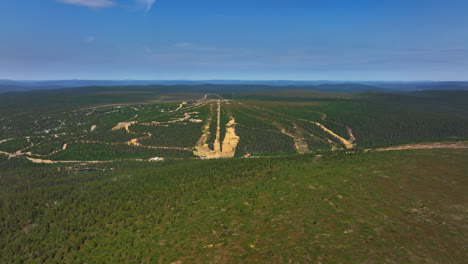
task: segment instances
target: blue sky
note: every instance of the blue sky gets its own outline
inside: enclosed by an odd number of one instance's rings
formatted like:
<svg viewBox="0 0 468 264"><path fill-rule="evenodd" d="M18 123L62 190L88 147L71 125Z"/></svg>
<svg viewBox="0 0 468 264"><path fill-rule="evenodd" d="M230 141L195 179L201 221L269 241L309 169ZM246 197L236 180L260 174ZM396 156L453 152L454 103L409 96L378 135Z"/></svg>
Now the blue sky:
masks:
<svg viewBox="0 0 468 264"><path fill-rule="evenodd" d="M283 80L468 80L468 0L395 0L391 1L361 0L155 0L0 0L0 79L138 79L153 80L184 79L199 80L206 79Z"/></svg>

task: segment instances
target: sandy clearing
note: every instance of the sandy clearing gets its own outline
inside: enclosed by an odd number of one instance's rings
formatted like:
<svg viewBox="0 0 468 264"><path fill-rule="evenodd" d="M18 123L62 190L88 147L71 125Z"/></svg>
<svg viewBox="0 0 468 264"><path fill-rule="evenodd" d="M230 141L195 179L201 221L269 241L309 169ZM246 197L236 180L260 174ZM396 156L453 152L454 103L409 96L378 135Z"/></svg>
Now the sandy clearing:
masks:
<svg viewBox="0 0 468 264"><path fill-rule="evenodd" d="M438 142L434 143L428 143L414 144L410 144L398 146L383 148L378 148L374 150L376 151L382 151L403 150L424 149L464 149L468 148L468 143L460 142L453 143L447 142ZM366 151L370 151L373 149L366 149Z"/></svg>
<svg viewBox="0 0 468 264"><path fill-rule="evenodd" d="M64 143L62 147L62 150L66 150L67 148L67 143Z"/></svg>
<svg viewBox="0 0 468 264"><path fill-rule="evenodd" d="M150 158L149 161L154 162L160 162L166 160L164 158L160 157L153 157L155 158Z"/></svg>
<svg viewBox="0 0 468 264"><path fill-rule="evenodd" d="M222 145L222 157L225 158L230 158L234 157L236 149L237 146L240 139L235 133L235 128L236 122L235 124L235 119L231 117L231 119L226 125L226 131L224 139Z"/></svg>
<svg viewBox="0 0 468 264"><path fill-rule="evenodd" d="M208 146L207 141L208 137L207 136L209 133L210 124L212 119L212 113L211 115L212 109L212 105L210 105L210 114L209 114L202 131L202 134L195 146L194 155L198 156L202 158L206 157L206 153L210 153L211 151Z"/></svg>
<svg viewBox="0 0 468 264"><path fill-rule="evenodd" d="M129 145L135 146L139 146L141 145L138 141L138 139L132 139L128 142L126 143Z"/></svg>
<svg viewBox="0 0 468 264"><path fill-rule="evenodd" d="M323 125L317 122L312 121L308 120L303 120L306 121L307 121L316 125L323 129L324 131L336 138L342 143L344 144L347 149L351 149L354 148L354 145L347 140L343 138L336 134L332 131Z"/></svg>
<svg viewBox="0 0 468 264"><path fill-rule="evenodd" d="M98 127L96 125L92 125L90 129L90 132L92 132Z"/></svg>
<svg viewBox="0 0 468 264"><path fill-rule="evenodd" d="M190 119L192 113L184 113L184 117L170 121L167 122L169 123L173 123L182 122L186 120Z"/></svg>
<svg viewBox="0 0 468 264"><path fill-rule="evenodd" d="M54 138L58 138L62 135L66 135L66 133L61 133L57 134L54 134L53 136ZM69 135L74 135L74 133L69 133ZM43 135L42 138L45 138Z"/></svg>
<svg viewBox="0 0 468 264"><path fill-rule="evenodd" d="M202 159L228 158L234 157L236 148L240 138L235 134L235 119L231 117L231 119L226 126L226 133L222 145L222 152L221 149L211 150L206 142L203 145L199 144L195 147L194 154Z"/></svg>
<svg viewBox="0 0 468 264"><path fill-rule="evenodd" d="M220 135L220 119L221 105L221 101L222 100L218 99L218 103L217 118L217 125L216 136L214 144L214 151L217 152L221 152Z"/></svg>
<svg viewBox="0 0 468 264"><path fill-rule="evenodd" d="M353 144L356 140L353 134L353 133L352 129L348 126L346 126L346 128L350 137L351 138L347 141L351 144Z"/></svg>
<svg viewBox="0 0 468 264"><path fill-rule="evenodd" d="M129 145L134 146L150 149L156 149L175 150L180 150L189 151L193 149L191 148L176 147L162 146L147 146L143 145L138 141L141 140L146 139L151 137L153 135L150 133L146 133L147 135L142 137L133 139L125 143Z"/></svg>
<svg viewBox="0 0 468 264"><path fill-rule="evenodd" d="M132 139L126 143L129 145L134 146L143 146L137 141L140 140L149 138L153 135L149 132L145 134L147 135L139 138Z"/></svg>
<svg viewBox="0 0 468 264"><path fill-rule="evenodd" d="M39 159L28 157L27 158L27 159L34 163L39 164L55 164L60 162L57 161L47 160Z"/></svg>
<svg viewBox="0 0 468 264"><path fill-rule="evenodd" d="M214 147L214 151L210 149L207 142L207 136L209 133L210 124L212 119L212 114L208 117L204 127L202 135L198 141L193 152L194 154L202 159L229 158L234 157L235 152L237 145L239 141L239 137L235 133L235 127L236 123L234 118L230 117L231 119L226 125L226 131L224 139L222 143L222 149L221 151L220 134L220 120L221 100L218 100L218 117L217 130L215 142Z"/></svg>
<svg viewBox="0 0 468 264"><path fill-rule="evenodd" d="M346 127L347 130L350 138L351 139L347 140L349 144L353 144L356 140L353 134L353 132L351 128L350 127L340 123L332 121L328 121L334 123L338 125ZM321 115L321 120L323 121L327 119L327 114L325 113L316 111L315 113L317 113Z"/></svg>
<svg viewBox="0 0 468 264"><path fill-rule="evenodd" d="M297 140L295 140L295 147L298 153L301 154L310 153L311 151L307 143L301 139Z"/></svg>
<svg viewBox="0 0 468 264"><path fill-rule="evenodd" d="M311 152L307 143L307 142L304 141L302 137L298 135L294 135L290 133L286 132L287 131L283 128L282 127L281 132L284 134L292 138L293 138L295 144L295 148L298 153L301 154L309 153ZM297 127L295 123L294 126L297 132Z"/></svg>
<svg viewBox="0 0 468 264"><path fill-rule="evenodd" d="M13 153L9 153L4 151L0 151L0 154L8 155L9 157L10 158L19 156L26 155L30 154L32 152L24 152L28 149L34 146L35 144L30 142L30 146L28 146ZM11 140L10 138L9 140Z"/></svg>
<svg viewBox="0 0 468 264"><path fill-rule="evenodd" d="M174 110L177 111L181 109L186 103L187 105L187 102L182 102L177 109Z"/></svg>
<svg viewBox="0 0 468 264"><path fill-rule="evenodd" d="M129 128L132 125L137 123L136 121L132 121L130 122L121 122L116 125L116 126L111 129L113 131L118 130L124 128L128 132L126 133L130 133Z"/></svg>

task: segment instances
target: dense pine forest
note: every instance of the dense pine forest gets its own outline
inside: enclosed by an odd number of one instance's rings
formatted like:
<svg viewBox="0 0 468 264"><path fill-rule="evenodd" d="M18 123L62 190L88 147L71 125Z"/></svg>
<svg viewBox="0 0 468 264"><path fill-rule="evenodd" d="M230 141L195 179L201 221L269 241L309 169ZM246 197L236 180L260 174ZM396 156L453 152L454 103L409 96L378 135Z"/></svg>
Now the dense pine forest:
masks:
<svg viewBox="0 0 468 264"><path fill-rule="evenodd" d="M367 263L462 263L467 259L464 191L467 187L468 91L426 91L406 93L378 93L344 94L303 91L205 94L187 87L177 92L159 87L97 87L1 94L0 102L0 263Z"/></svg>
<svg viewBox="0 0 468 264"><path fill-rule="evenodd" d="M468 152L464 150L416 150L411 151L345 154L329 153L318 159L310 154L292 157L204 161L166 161L162 163L125 162L67 167L55 165L35 165L23 160L8 160L2 156L0 162L3 175L0 179L1 223L0 261L4 263L42 262L51 263L170 263L174 262L191 263L309 262L338 263L386 262L403 263L415 262L462 263L466 258L466 232L462 220L466 215L463 198L468 170L466 163ZM80 173L83 168L96 170Z"/></svg>

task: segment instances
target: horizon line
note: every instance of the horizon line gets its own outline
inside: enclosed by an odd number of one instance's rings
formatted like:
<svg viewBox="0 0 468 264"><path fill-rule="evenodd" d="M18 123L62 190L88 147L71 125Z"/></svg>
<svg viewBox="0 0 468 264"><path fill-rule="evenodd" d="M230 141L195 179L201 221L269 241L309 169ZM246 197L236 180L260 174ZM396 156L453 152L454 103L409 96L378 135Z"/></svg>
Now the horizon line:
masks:
<svg viewBox="0 0 468 264"><path fill-rule="evenodd" d="M6 81L29 82L54 81L132 81L165 82L175 81L198 82L225 81L233 81L240 82L244 81L249 82L468 82L468 80L348 80L344 79L340 80L326 79L307 80L299 79L301 80L287 79L15 79L1 78L0 81Z"/></svg>

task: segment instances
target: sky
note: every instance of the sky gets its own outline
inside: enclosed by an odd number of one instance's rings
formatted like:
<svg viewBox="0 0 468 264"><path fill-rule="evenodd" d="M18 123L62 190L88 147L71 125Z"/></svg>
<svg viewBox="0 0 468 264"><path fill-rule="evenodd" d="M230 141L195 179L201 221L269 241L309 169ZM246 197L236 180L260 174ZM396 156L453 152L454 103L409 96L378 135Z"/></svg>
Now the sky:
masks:
<svg viewBox="0 0 468 264"><path fill-rule="evenodd" d="M468 80L468 1L462 0L214 0L0 0L0 79L33 80L61 80L68 79L115 80L129 79L152 80L357 80L402 81L431 80Z"/></svg>

